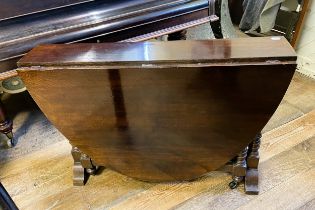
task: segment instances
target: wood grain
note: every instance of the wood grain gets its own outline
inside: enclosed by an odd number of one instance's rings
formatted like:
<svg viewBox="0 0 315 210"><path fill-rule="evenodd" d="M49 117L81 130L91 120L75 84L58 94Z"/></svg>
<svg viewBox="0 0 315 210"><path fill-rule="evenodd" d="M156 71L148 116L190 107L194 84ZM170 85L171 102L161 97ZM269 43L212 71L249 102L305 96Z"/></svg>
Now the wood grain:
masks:
<svg viewBox="0 0 315 210"><path fill-rule="evenodd" d="M209 17L208 0L163 0L159 1L151 0L136 0L132 1L126 0L115 1L73 0L52 0L48 1L24 0L3 0L0 9L0 52L0 80L12 75L4 73L16 68L17 61L26 53L39 44L58 43L91 42L115 42L137 37L141 35L145 37L145 40L186 29L190 27L210 21ZM81 2L75 6L72 4Z"/></svg>
<svg viewBox="0 0 315 210"><path fill-rule="evenodd" d="M300 206L299 210L310 210L315 209L315 199L312 200L301 207Z"/></svg>
<svg viewBox="0 0 315 210"><path fill-rule="evenodd" d="M89 203L92 209L114 208L121 209L131 209L136 206L140 206L144 209L152 209L158 205L163 209L168 209L181 204L181 209L186 209L190 206L184 202L188 200L191 205L192 198L201 198L192 204L197 209L201 209L210 205L217 208L234 208L245 204L256 197L254 196L245 196L241 189L236 191L232 191L228 188L227 184L230 177L220 172L213 172L202 179L193 182L181 183L157 184L149 184L133 180L113 172L107 170L99 176L93 177L85 188L73 188L70 175L71 157L68 153L71 149L67 146L68 150L62 149L64 155L69 160L59 166L65 166L66 170L64 173L59 168L50 168L55 173L62 173L57 179L50 175L52 181L46 182L26 191L19 192L19 199L14 195L13 197L19 205L22 199L24 202L22 206L27 205L29 209L36 207L40 209L55 205L53 209L64 208L74 209L77 208L88 209L84 207ZM315 153L313 148L315 137L298 145L291 149L269 158L261 163L261 195L279 185L291 179L297 175L302 174L314 165L313 157ZM50 154L54 152L53 147L57 151L63 148L61 144L50 147L52 149L33 154L31 159L27 158L20 163L31 162L32 159L38 158L39 162L47 169L51 167L50 165L44 166ZM3 177L4 184L15 183L14 179L20 179L16 176L25 170L17 167L20 160L16 160L9 165L6 169L10 178ZM39 181L44 176L39 176L32 179ZM74 205L70 204L76 199L80 199ZM36 167L29 170L38 171ZM26 184L21 183L16 186L22 186ZM36 199L36 203L32 202L32 199ZM26 197L32 198L31 200L24 198ZM25 193L30 190L32 193ZM56 161L63 162L55 158ZM119 190L123 190L121 195ZM49 185L49 191L46 190ZM14 173L10 172L14 169ZM137 188L135 184L139 184Z"/></svg>
<svg viewBox="0 0 315 210"><path fill-rule="evenodd" d="M271 191L276 187L288 182L295 177L303 174L314 167L314 148L315 138L313 137L309 139L305 134L303 143L297 145L274 156L268 156L263 160L261 161L259 169L260 171L260 192L259 196L248 196L244 195L241 189L236 191L231 191L227 188L221 188L225 186L220 185L202 193L182 203L173 209L205 209L210 206L214 209L234 209L245 206L251 201L255 200L259 201L264 194ZM268 205L268 209L273 207L273 203L261 203L256 205L262 208L266 208ZM286 194L282 192L273 191L274 195L280 196L278 198L286 199ZM306 188L307 188L307 184L302 184L299 180L298 183ZM269 196L271 200L276 201L273 196ZM264 148L262 148L260 154L264 154ZM291 191L287 191L286 193L291 195ZM302 203L308 201L300 199ZM295 199L290 201L291 202L296 203Z"/></svg>
<svg viewBox="0 0 315 210"><path fill-rule="evenodd" d="M208 63L224 66L235 65L239 65L239 63L247 63L251 64L255 62L261 63L264 65L271 65L283 62L295 63L296 59L296 54L293 49L284 37L261 37L259 38L248 38L215 40L193 41L155 42L125 43L110 43L88 44L84 43L80 44L62 45L42 45L35 48L25 56L18 62L19 67L36 66L79 66L94 66L105 65L118 66L124 65L130 66L138 64L159 64L166 63L169 65L173 63L176 67L182 64L195 64L204 65ZM144 66L148 68L151 66Z"/></svg>
<svg viewBox="0 0 315 210"><path fill-rule="evenodd" d="M294 106L285 100L283 100L277 110L268 123L264 128L262 132L264 133L272 130L278 127L279 127L279 125L287 123L300 117L304 115L305 113L299 109L300 108Z"/></svg>
<svg viewBox="0 0 315 210"><path fill-rule="evenodd" d="M235 190L230 190L227 184L231 178L230 175L220 172L212 172L196 183L192 182L180 183L176 182L163 184L140 182L106 169L99 176L91 177L84 188L72 187L71 173L72 159L70 154L71 146L66 142L51 145L41 151L30 153L17 160L8 161L0 165L1 174L5 172L5 176L1 176L1 180L17 204L20 209L107 209L116 208L125 209L136 206L146 207L152 209L179 209L183 210L190 209L236 209L255 201L255 209L271 209L280 198L280 205L286 207L291 204L296 209L314 209L314 200L308 200L312 197L295 196L293 200L294 189L284 191L279 188L291 189L289 185L297 186L298 190L304 195L311 191L308 182L303 181L304 173L314 166L314 140L314 136L310 138L308 132L301 132L297 143L291 142L289 147L275 155L270 154L260 163L260 187L261 193L257 196L249 196L244 194L242 186ZM298 127L298 121L301 127L305 126L304 122L315 122L314 116L305 112L304 120L289 122L279 122L278 127L264 134L263 143L274 142L273 147L280 147L286 141L272 141L280 134L285 136L286 131L291 132L292 128ZM294 79L289 93L284 100L289 101L297 97L313 97L314 92L303 90L311 88L313 83L305 77L300 76ZM297 107L302 110L308 110L315 102L311 100L308 104ZM38 138L39 134L28 133L29 138ZM46 161L60 165L59 167L52 167ZM261 150L261 155L264 155L265 149L271 149L264 146ZM32 176L24 177L27 169ZM259 202L260 196L267 201L263 203ZM285 115L290 112L283 110L279 113ZM286 119L290 116L278 116L282 119ZM279 108L288 109L289 105L283 106ZM192 190L196 194L191 194L187 189ZM283 205L283 200L289 203ZM34 183L40 184L34 187ZM266 196L269 191L273 192ZM160 199L155 202L154 198ZM152 195L153 199L147 196ZM16 182L22 179L26 180ZM45 132L42 128L41 132Z"/></svg>
<svg viewBox="0 0 315 210"><path fill-rule="evenodd" d="M290 82L295 70L295 54L288 42L282 39L277 40L259 39L215 41L136 43L120 43L73 45L49 45L36 48L21 61L19 72L28 90L41 109L50 120L70 141L72 145L77 147L84 153L90 156L98 165L102 165L137 179L154 181L192 180L220 167L231 159L247 146L268 121L278 106ZM277 45L277 49L267 53L267 48L271 49ZM187 66L181 66L183 62ZM242 63L246 59L246 64Z"/></svg>
<svg viewBox="0 0 315 210"><path fill-rule="evenodd" d="M238 209L252 209L257 206L268 205L270 210L275 209L273 210L284 209L296 209L302 206L310 201L315 198L315 180L313 177L315 173L315 167L303 172L284 183L263 194L259 199L255 199L247 204ZM288 192L292 192L286 196L282 196ZM277 195L277 198L272 196ZM297 196L300 199L296 200ZM309 186L306 188L303 186ZM273 201L277 200L277 202Z"/></svg>
<svg viewBox="0 0 315 210"><path fill-rule="evenodd" d="M308 114L301 117L295 120L291 121L289 125L284 125L280 127L275 129L271 132L267 132L263 137L264 141L262 142L261 147L264 152L265 153L261 154L260 160L263 161L267 158L269 158L289 149L309 138L315 135L315 125L314 121L315 115L315 111L313 111Z"/></svg>
<svg viewBox="0 0 315 210"><path fill-rule="evenodd" d="M285 102L286 101L294 107L301 110L304 113L308 113L313 110L315 109L315 104L309 102L311 101L315 101L315 97L314 93L315 85L314 80L308 77L302 76L301 75L303 74L298 73L293 79L289 88L286 94L288 96L285 98Z"/></svg>

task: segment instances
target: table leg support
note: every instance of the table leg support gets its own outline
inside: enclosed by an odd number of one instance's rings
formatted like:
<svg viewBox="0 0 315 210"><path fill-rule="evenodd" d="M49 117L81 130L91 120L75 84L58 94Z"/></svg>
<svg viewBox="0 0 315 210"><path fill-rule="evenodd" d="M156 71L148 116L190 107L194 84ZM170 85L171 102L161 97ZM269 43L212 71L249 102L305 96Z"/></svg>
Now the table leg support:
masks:
<svg viewBox="0 0 315 210"><path fill-rule="evenodd" d="M236 162L233 166L232 173L233 178L232 182L229 183L229 187L232 189L234 189L238 187L238 186L243 180L246 175L247 165L246 159L248 151L248 147L246 147L238 156Z"/></svg>
<svg viewBox="0 0 315 210"><path fill-rule="evenodd" d="M12 147L15 146L15 143L12 130L13 130L13 121L8 118L7 118L5 110L3 105L1 101L0 102L0 132L4 134L8 137L7 143L8 147Z"/></svg>
<svg viewBox="0 0 315 210"><path fill-rule="evenodd" d="M249 147L249 152L247 160L248 168L246 175L245 182L245 192L248 194L257 194L259 193L258 184L259 178L258 180L258 175L259 155L259 150L261 142L261 138L262 136L260 132L255 138L255 139Z"/></svg>
<svg viewBox="0 0 315 210"><path fill-rule="evenodd" d="M95 175L98 169L98 168L88 156L80 151L77 147L73 147L71 152L74 160L73 171L73 185L76 186L83 186L86 182L90 174L91 175Z"/></svg>

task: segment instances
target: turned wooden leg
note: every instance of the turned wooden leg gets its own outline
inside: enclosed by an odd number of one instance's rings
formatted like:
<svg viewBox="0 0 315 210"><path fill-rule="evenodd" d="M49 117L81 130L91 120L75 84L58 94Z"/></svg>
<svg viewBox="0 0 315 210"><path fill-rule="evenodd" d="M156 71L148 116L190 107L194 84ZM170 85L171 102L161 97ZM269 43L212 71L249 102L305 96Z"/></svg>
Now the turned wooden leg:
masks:
<svg viewBox="0 0 315 210"><path fill-rule="evenodd" d="M92 159L87 156L86 154L82 154L81 157L81 163L83 167L84 169L85 167L86 172L91 175L95 175L98 168L98 166L95 166L95 165L92 160Z"/></svg>
<svg viewBox="0 0 315 210"><path fill-rule="evenodd" d="M247 165L246 159L248 151L248 147L247 147L240 153L239 154L235 163L232 170L233 181L229 183L229 187L232 189L235 189L243 180L246 175Z"/></svg>
<svg viewBox="0 0 315 210"><path fill-rule="evenodd" d="M15 141L14 141L12 129L13 129L13 121L8 118L7 118L4 107L1 101L0 102L0 132L4 134L8 137L7 145L10 147L16 146L15 145Z"/></svg>
<svg viewBox="0 0 315 210"><path fill-rule="evenodd" d="M93 162L87 155L82 153L77 147L73 147L71 152L74 160L73 171L73 185L76 186L83 186L86 182L88 178L89 175L94 175L96 172L98 168Z"/></svg>
<svg viewBox="0 0 315 210"><path fill-rule="evenodd" d="M261 142L261 138L262 136L263 135L259 134L255 137L255 140L250 144L249 148L249 152L247 160L248 168L246 175L245 182L245 192L248 194L257 194L259 193L258 184L258 175L259 155L259 150Z"/></svg>

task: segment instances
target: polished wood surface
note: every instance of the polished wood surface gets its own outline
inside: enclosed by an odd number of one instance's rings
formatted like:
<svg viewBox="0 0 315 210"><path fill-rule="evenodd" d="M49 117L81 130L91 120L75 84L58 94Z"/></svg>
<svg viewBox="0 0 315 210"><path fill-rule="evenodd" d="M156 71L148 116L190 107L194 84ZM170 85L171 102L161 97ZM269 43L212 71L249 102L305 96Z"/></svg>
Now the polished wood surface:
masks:
<svg viewBox="0 0 315 210"><path fill-rule="evenodd" d="M31 0L5 0L1 1L0 16L0 78L4 79L12 75L3 73L15 69L17 61L26 53L39 44L90 42L112 42L121 41L140 36L145 36L145 40L182 30L210 21L209 12L209 2L205 0L108 0L104 1L100 0L51 0L47 1ZM4 19L4 15L9 15L8 19Z"/></svg>
<svg viewBox="0 0 315 210"><path fill-rule="evenodd" d="M51 130L51 126L47 124L46 118L36 109L30 108L16 115L16 129L23 130L27 124L29 131L21 134L17 148L24 151L23 156L2 158L0 179L19 208L24 210L45 209L65 209L69 210L88 209L142 209L153 210L158 206L160 210L192 210L209 209L209 205L214 209L315 209L315 181L313 177L315 165L315 112L311 110L315 109L315 81L298 73L296 73L282 103L264 130L260 152L261 159L259 168L260 178L259 186L261 193L255 196L244 194L244 188L240 187L231 191L227 185L231 178L229 174L218 171L213 171L202 178L192 182L151 183L134 180L108 169L103 170L98 176L90 176L87 184L83 187L73 187L71 177L73 161L71 154L71 147L67 140L57 131ZM12 107L20 107L24 100L17 100L21 103L14 103ZM11 95L10 101L18 99L20 95ZM33 141L41 142L41 146L33 147ZM59 143L51 144L56 138L59 139ZM26 124L25 119L31 120Z"/></svg>
<svg viewBox="0 0 315 210"><path fill-rule="evenodd" d="M294 61L296 57L291 47L283 38L277 40L255 38L246 40L178 42L158 43L116 44L56 45L37 47L20 62L19 73L35 101L50 120L69 140L72 144L91 157L96 163L113 169L129 176L143 180L157 181L188 180L196 178L223 165L246 147L261 130L268 121L278 106L290 82L296 66Z"/></svg>
<svg viewBox="0 0 315 210"><path fill-rule="evenodd" d="M153 64L166 62L169 66L174 61L176 66L187 63L189 64L208 63L225 66L232 65L239 65L239 62L249 63L258 62L262 62L267 65L281 61L287 62L296 60L296 56L295 52L287 41L282 37L265 37L263 38L248 38L225 40L189 41L163 42L119 43L83 44L61 45L43 45L35 48L18 62L20 66L55 66L78 65L130 65L138 63L142 64L147 63Z"/></svg>

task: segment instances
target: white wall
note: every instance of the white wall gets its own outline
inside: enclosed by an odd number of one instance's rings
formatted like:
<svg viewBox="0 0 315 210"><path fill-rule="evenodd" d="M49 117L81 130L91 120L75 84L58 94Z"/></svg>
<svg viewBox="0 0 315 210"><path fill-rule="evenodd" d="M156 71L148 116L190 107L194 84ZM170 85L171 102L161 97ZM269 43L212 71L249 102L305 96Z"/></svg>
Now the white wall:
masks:
<svg viewBox="0 0 315 210"><path fill-rule="evenodd" d="M311 2L312 2L306 18L305 24L299 41L297 46L298 60L298 70L302 73L315 79L315 4L312 0Z"/></svg>

